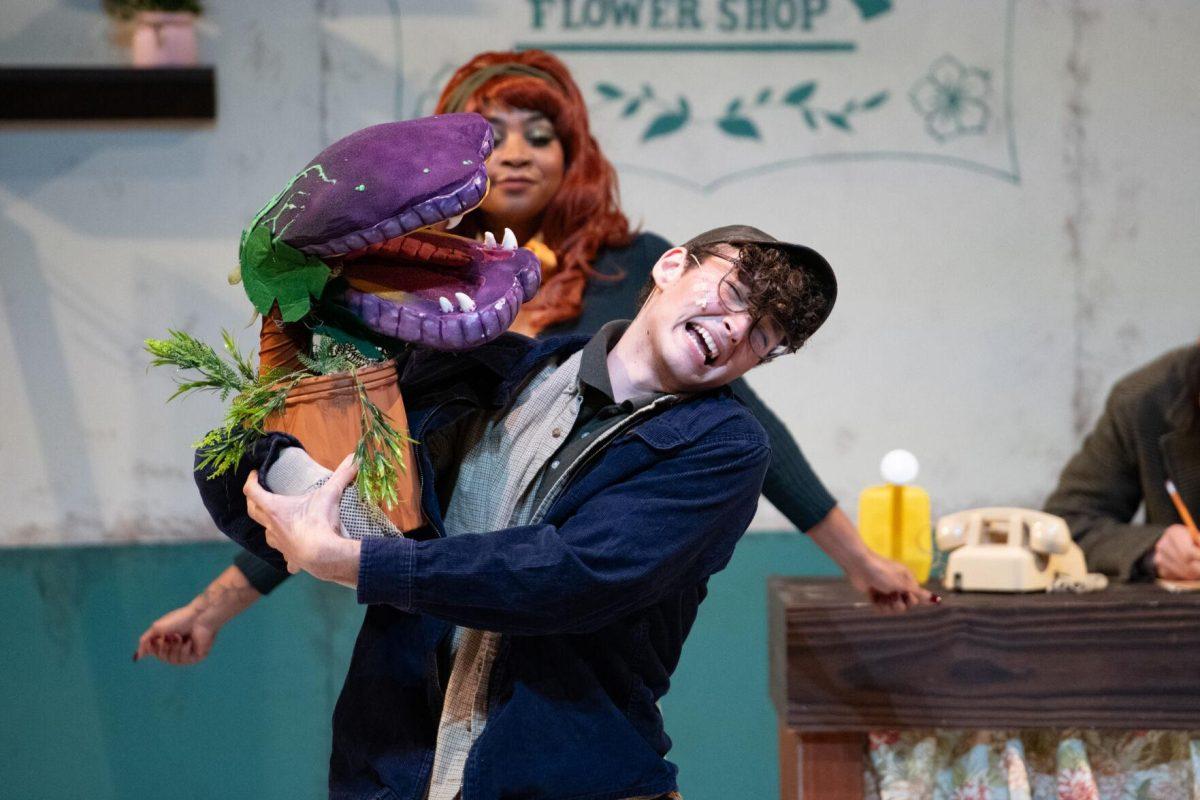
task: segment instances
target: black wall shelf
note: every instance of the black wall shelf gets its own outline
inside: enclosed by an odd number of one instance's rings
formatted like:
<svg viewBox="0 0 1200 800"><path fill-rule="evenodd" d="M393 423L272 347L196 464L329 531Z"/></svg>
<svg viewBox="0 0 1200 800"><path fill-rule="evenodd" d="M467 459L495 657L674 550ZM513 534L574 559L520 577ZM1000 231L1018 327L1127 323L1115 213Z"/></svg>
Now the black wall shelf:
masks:
<svg viewBox="0 0 1200 800"><path fill-rule="evenodd" d="M173 120L177 119L210 120L216 118L215 71L212 67L180 68L0 67L0 120Z"/></svg>

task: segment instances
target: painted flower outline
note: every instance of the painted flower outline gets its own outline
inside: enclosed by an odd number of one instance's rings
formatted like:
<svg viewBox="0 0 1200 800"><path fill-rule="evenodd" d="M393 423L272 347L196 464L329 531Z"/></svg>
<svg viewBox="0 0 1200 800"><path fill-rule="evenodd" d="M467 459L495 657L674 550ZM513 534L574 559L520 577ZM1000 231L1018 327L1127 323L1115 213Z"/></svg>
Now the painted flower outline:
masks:
<svg viewBox="0 0 1200 800"><path fill-rule="evenodd" d="M984 100L990 89L990 74L985 70L974 67L966 67L951 55L945 55L933 63L924 77L917 81L909 91L909 98L917 112L924 117L926 132L939 143L961 135L982 134L990 121L991 111Z"/></svg>

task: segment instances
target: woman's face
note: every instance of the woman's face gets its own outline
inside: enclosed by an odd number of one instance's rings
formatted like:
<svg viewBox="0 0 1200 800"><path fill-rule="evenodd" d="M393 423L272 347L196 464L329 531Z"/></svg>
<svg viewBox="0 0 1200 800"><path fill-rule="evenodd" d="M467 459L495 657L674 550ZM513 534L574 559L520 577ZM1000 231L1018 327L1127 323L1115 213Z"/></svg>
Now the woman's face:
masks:
<svg viewBox="0 0 1200 800"><path fill-rule="evenodd" d="M565 168L563 147L550 120L537 111L513 108L501 103L491 103L480 111L491 123L494 135L494 149L486 164L492 187L480 208L491 223L497 227L509 227L519 231L536 232L544 211L561 186Z"/></svg>

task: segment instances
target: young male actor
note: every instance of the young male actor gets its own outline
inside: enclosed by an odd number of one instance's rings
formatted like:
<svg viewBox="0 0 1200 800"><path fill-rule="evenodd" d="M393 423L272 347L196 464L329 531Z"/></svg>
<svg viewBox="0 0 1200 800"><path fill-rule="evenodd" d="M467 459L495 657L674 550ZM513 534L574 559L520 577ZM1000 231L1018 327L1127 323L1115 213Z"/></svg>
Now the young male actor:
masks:
<svg viewBox="0 0 1200 800"><path fill-rule="evenodd" d="M348 461L317 491L297 498L269 494L252 473L245 486L250 515L267 529L261 555L353 588L368 609L335 715L329 794L335 798L482 799L533 798L616 800L665 796L676 789L676 768L664 758L670 746L656 702L664 695L711 575L724 567L754 514L770 452L763 429L724 387L760 363L799 348L827 317L837 296L833 272L820 254L746 226L730 226L705 233L663 254L652 270L653 286L634 320L609 324L593 337L533 341L512 335L462 355L417 351L401 364L401 384L421 472L428 538L344 538L339 536L338 499L354 475Z"/></svg>

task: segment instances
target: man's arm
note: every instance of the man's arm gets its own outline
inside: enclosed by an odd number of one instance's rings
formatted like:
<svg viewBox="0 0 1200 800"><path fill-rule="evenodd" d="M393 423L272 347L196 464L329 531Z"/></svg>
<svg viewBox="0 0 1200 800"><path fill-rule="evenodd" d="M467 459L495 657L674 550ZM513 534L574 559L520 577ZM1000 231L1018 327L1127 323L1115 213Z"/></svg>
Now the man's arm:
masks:
<svg viewBox="0 0 1200 800"><path fill-rule="evenodd" d="M1043 506L1047 512L1063 517L1085 553L1089 569L1128 580L1137 562L1152 549L1166 529L1164 525L1137 525L1129 523L1143 500L1137 456L1121 421L1129 412L1115 392L1107 400L1104 412L1094 428L1085 439L1082 447L1063 469L1057 487Z"/></svg>
<svg viewBox="0 0 1200 800"><path fill-rule="evenodd" d="M470 627L527 635L595 630L686 585L696 583L723 567L753 516L770 453L767 445L730 437L703 442L656 463L639 474L597 493L563 525L529 525L483 534L463 534L436 540L371 539L362 543L357 594L361 603L386 603Z"/></svg>

